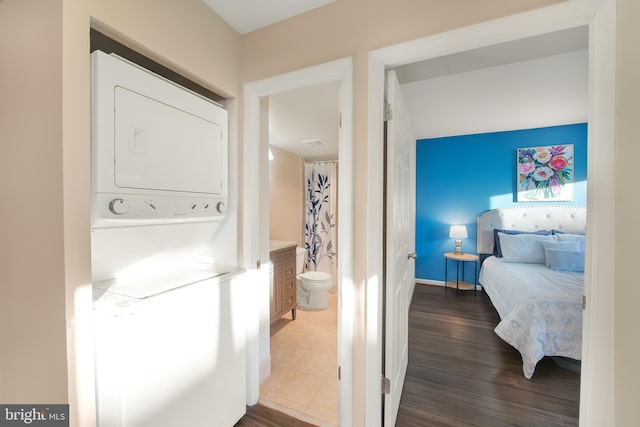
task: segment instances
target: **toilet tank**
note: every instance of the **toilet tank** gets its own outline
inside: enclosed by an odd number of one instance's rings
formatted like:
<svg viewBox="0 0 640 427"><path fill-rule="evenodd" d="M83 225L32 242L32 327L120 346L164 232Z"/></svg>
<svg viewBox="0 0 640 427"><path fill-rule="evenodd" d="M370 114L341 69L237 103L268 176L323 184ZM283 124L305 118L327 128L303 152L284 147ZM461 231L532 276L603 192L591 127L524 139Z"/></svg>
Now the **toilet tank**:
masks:
<svg viewBox="0 0 640 427"><path fill-rule="evenodd" d="M303 272L306 253L306 249L298 247L296 249L296 275L301 273Z"/></svg>

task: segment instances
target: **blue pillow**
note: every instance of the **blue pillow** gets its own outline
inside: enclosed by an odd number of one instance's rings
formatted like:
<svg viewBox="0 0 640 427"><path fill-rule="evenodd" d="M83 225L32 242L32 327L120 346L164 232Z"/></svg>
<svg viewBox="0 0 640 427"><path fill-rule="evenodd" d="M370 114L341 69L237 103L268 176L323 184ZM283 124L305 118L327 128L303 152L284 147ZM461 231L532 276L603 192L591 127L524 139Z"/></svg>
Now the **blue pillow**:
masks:
<svg viewBox="0 0 640 427"><path fill-rule="evenodd" d="M549 235L540 235L524 233L513 235L498 233L502 252L502 259L506 262L544 264L545 260L545 256L543 244L553 242L553 236Z"/></svg>
<svg viewBox="0 0 640 427"><path fill-rule="evenodd" d="M585 254L581 251L570 251L558 249L545 249L545 263L550 269L561 271L580 272L584 272L584 264Z"/></svg>
<svg viewBox="0 0 640 427"><path fill-rule="evenodd" d="M559 241L555 240L551 242L541 242L545 252L545 265L551 268L549 262L554 258L547 257L546 252L548 250L569 251L573 251L580 252L584 255L584 249L579 241Z"/></svg>
<svg viewBox="0 0 640 427"><path fill-rule="evenodd" d="M551 232L547 230L533 231L508 230L506 229L494 229L494 249L493 254L497 257L503 257L502 253L499 238L498 233L502 233L511 235L524 234L549 235L551 235Z"/></svg>
<svg viewBox="0 0 640 427"><path fill-rule="evenodd" d="M586 236L584 235L565 233L558 233L553 235L558 242L573 242L579 245L578 250L585 251Z"/></svg>

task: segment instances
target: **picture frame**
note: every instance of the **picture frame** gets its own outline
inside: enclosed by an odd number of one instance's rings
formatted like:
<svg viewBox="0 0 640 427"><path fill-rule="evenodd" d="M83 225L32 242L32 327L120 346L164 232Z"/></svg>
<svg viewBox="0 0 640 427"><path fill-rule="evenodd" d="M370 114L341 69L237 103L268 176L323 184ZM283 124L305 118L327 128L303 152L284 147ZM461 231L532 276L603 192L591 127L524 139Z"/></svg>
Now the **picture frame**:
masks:
<svg viewBox="0 0 640 427"><path fill-rule="evenodd" d="M573 200L574 166L574 144L563 144L560 145L518 148L516 161L517 177L517 202L556 202Z"/></svg>

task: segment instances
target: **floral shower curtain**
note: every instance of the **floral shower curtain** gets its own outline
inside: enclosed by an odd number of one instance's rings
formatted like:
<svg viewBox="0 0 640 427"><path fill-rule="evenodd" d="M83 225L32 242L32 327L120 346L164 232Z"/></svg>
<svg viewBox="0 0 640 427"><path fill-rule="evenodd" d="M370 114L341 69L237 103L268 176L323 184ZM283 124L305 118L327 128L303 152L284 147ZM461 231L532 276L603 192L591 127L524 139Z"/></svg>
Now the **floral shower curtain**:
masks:
<svg viewBox="0 0 640 427"><path fill-rule="evenodd" d="M337 259L336 222L337 189L336 162L314 162L312 163L305 163L304 168L306 188L305 205L305 248L307 252L306 263L307 270L329 272L335 280Z"/></svg>

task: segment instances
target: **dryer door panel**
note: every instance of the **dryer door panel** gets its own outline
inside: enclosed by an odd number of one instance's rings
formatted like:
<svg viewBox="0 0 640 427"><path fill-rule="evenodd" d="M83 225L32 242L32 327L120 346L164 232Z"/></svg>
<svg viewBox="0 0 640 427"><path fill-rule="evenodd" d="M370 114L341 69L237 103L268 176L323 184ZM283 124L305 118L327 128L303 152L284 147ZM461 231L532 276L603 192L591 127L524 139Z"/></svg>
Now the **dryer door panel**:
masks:
<svg viewBox="0 0 640 427"><path fill-rule="evenodd" d="M191 192L219 195L223 190L223 164L222 129L218 124L121 87L115 87L115 127L114 132L115 186L122 188Z"/></svg>

